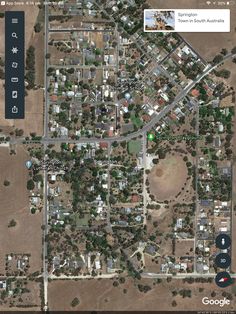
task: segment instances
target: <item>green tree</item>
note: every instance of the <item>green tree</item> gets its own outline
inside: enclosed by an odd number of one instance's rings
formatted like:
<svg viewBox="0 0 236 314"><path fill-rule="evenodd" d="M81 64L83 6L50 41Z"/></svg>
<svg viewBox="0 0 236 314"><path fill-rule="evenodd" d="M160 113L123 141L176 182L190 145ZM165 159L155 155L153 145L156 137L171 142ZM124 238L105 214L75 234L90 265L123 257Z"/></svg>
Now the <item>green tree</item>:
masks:
<svg viewBox="0 0 236 314"><path fill-rule="evenodd" d="M35 32L38 33L42 30L42 26L39 22L35 24L34 29Z"/></svg>
<svg viewBox="0 0 236 314"><path fill-rule="evenodd" d="M9 229L11 227L15 227L17 223L16 222L13 218L9 223L8 225Z"/></svg>
<svg viewBox="0 0 236 314"><path fill-rule="evenodd" d="M232 54L236 54L236 46L232 48L231 52Z"/></svg>
<svg viewBox="0 0 236 314"><path fill-rule="evenodd" d="M10 184L11 183L7 180L4 180L4 186L9 186Z"/></svg>
<svg viewBox="0 0 236 314"><path fill-rule="evenodd" d="M29 190L33 190L35 187L34 181L31 179L27 181L27 189Z"/></svg>
<svg viewBox="0 0 236 314"><path fill-rule="evenodd" d="M222 60L223 62L223 56L219 54L215 56L212 62L213 62L214 66L215 65L221 62Z"/></svg>
<svg viewBox="0 0 236 314"><path fill-rule="evenodd" d="M78 298L76 296L71 302L71 306L74 307L75 307L80 304L80 302Z"/></svg>

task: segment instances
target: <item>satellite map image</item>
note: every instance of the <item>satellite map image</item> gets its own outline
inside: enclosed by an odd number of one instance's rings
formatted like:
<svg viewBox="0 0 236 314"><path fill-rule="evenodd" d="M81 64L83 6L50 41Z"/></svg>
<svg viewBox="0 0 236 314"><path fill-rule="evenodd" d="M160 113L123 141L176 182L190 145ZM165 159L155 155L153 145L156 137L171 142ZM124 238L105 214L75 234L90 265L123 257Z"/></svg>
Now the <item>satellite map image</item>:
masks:
<svg viewBox="0 0 236 314"><path fill-rule="evenodd" d="M122 313L236 313L236 133L236 1L174 0L59 0L50 1L22 0L0 1L0 312L53 312Z"/></svg>

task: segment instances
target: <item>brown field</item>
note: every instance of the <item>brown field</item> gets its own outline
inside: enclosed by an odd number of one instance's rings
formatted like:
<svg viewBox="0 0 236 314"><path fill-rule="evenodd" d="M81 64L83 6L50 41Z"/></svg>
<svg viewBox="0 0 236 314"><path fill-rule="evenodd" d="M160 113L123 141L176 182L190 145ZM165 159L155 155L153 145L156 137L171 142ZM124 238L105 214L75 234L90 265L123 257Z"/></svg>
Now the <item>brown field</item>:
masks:
<svg viewBox="0 0 236 314"><path fill-rule="evenodd" d="M168 284L165 279L159 284L153 285L153 280L149 279L139 281L135 284L147 284L153 289L146 293L141 293L134 284L133 280L126 278L126 283L113 288L113 280L97 280L63 281L59 280L49 283L49 310L73 310L77 311L86 310L130 310L137 311L146 310L144 311L156 310L160 311L167 310L206 310L206 306L202 304L201 300L205 296L209 296L214 289L217 293L216 297L221 298L222 290L217 289L214 283L195 283L191 284L183 283L182 280L173 280ZM192 289L192 298L183 298L180 296L173 298L171 291L182 289ZM77 307L72 308L70 304L75 297L79 297L80 303ZM224 310L231 310L235 308L235 300L233 300L229 306L225 306ZM211 306L210 310L220 310L220 306ZM176 299L177 305L174 309L171 304ZM204 292L199 292L200 287L204 288ZM123 289L127 289L127 293L123 294ZM231 292L231 288L223 290Z"/></svg>
<svg viewBox="0 0 236 314"><path fill-rule="evenodd" d="M64 64L70 65L75 64L73 65L81 64L82 62L82 55L77 52L72 52L69 54L65 52L59 50L55 47L53 46L49 46L49 52L51 55L50 59L49 61L50 65L60 65L63 63L59 60L62 59L64 59ZM76 59L77 61L79 57L79 62L75 61Z"/></svg>
<svg viewBox="0 0 236 314"><path fill-rule="evenodd" d="M9 155L9 149L5 147L0 147L0 166L1 180L0 184L1 204L1 213L7 213L14 212L20 208L25 208L28 204L28 195L26 187L26 183L28 178L28 173L26 167L23 165L28 158L28 154L24 150L22 146L18 146L16 155ZM10 186L6 187L2 184L5 179L10 181Z"/></svg>
<svg viewBox="0 0 236 314"><path fill-rule="evenodd" d="M0 27L1 31L0 36L0 57L4 57L5 53L5 38L4 33L5 35L5 20L4 18L0 18Z"/></svg>
<svg viewBox="0 0 236 314"><path fill-rule="evenodd" d="M180 191L184 184L186 180L187 176L187 169L185 163L181 157L176 155L172 156L173 155L169 155L164 159L160 160L158 164L153 167L149 175L148 174L148 179L150 183L150 191L152 195L154 195L157 200L162 201L174 198L176 194Z"/></svg>
<svg viewBox="0 0 236 314"><path fill-rule="evenodd" d="M81 28L82 26L82 18L77 16L75 16L66 21L65 21L61 23L61 21L54 20L49 22L49 25L50 29L70 28Z"/></svg>
<svg viewBox="0 0 236 314"><path fill-rule="evenodd" d="M158 263L155 262L153 257L147 254L145 254L145 271L147 272L160 273L161 271L161 258L158 258Z"/></svg>
<svg viewBox="0 0 236 314"><path fill-rule="evenodd" d="M236 38L236 33L235 29L236 25L236 6L230 5L231 15L231 32L229 33L180 33L183 37L205 60L210 61L214 58L214 56L220 52L222 48L230 49L235 46ZM199 9L204 9L209 8L205 1L193 0L177 0L148 0L148 2L153 8L162 9L186 9L190 8ZM230 7L228 6L224 6L220 7L216 6L212 6L211 8L220 9L218 8L226 9Z"/></svg>
<svg viewBox="0 0 236 314"><path fill-rule="evenodd" d="M70 41L72 36L71 37L71 33L67 32L53 32L51 31L48 36L49 38L48 37L49 42L52 40L54 40L54 42L59 41Z"/></svg>
<svg viewBox="0 0 236 314"><path fill-rule="evenodd" d="M91 40L95 42L96 43L96 47L100 49L103 49L104 48L103 33L101 32L92 32L90 36Z"/></svg>
<svg viewBox="0 0 236 314"><path fill-rule="evenodd" d="M231 85L236 91L236 64L231 61L233 60L230 59L228 60L222 64L223 65L217 68L218 71L224 69L230 70L231 74L229 78L230 79L227 79L219 78L219 81L223 81L230 89ZM229 101L228 104L228 105L232 105Z"/></svg>
<svg viewBox="0 0 236 314"><path fill-rule="evenodd" d="M31 254L30 261L30 273L41 269L41 223L42 219L41 214L32 215L29 211L29 206L28 193L26 186L28 175L26 167L24 166L25 162L28 158L28 155L22 146L17 146L17 155L9 155L9 150L5 147L0 147L0 171L1 175L0 190L1 207L0 208L0 240L1 244L0 249L0 273L5 274L5 255L11 253L27 253ZM13 218L16 222L16 226L9 228L8 225ZM7 188L3 184L4 180L8 180L10 184Z"/></svg>
<svg viewBox="0 0 236 314"><path fill-rule="evenodd" d="M178 257L189 255L187 256L193 256L194 254L193 249L194 251L194 240L192 239L177 239L175 243L175 255Z"/></svg>
<svg viewBox="0 0 236 314"><path fill-rule="evenodd" d="M56 47L52 46L51 47L50 45L48 50L51 55L49 62L50 62L50 65L60 65L61 63L60 59L62 59L66 58L67 55L68 54L62 51L59 51Z"/></svg>
<svg viewBox="0 0 236 314"><path fill-rule="evenodd" d="M38 135L42 135L43 133L43 110L44 112L43 104L44 96L43 91L44 90L40 89L38 90L33 90L27 91L28 94L25 99L25 119L23 120L14 120L15 126L16 128L25 130L24 131L24 135L28 135L31 133L35 133Z"/></svg>
<svg viewBox="0 0 236 314"><path fill-rule="evenodd" d="M10 131L12 128L14 124L14 121L12 120L6 120L5 117L5 98L4 81L2 80L0 80L0 128L4 130L2 131Z"/></svg>
<svg viewBox="0 0 236 314"><path fill-rule="evenodd" d="M28 281L27 286L27 287L30 291L29 293L25 294L24 293L22 297L23 301L24 306L25 305L32 306L33 304L34 308L34 310L40 310L40 301L41 303L40 296L40 288L39 283L35 282L32 282ZM38 307L34 306L36 305L38 305Z"/></svg>
<svg viewBox="0 0 236 314"><path fill-rule="evenodd" d="M149 214L151 215L152 219L152 221L147 223L147 229L149 233L155 232L156 228L153 226L153 222L157 222L158 224L158 229L161 233L165 233L172 232L172 228L171 225L173 220L173 216L172 207L170 206L169 205L166 209L164 206L160 209L156 210L155 209L153 210L149 209Z"/></svg>
<svg viewBox="0 0 236 314"><path fill-rule="evenodd" d="M36 70L35 77L35 84L39 86L44 86L44 64L45 56L44 49L42 48L39 49L38 47L44 47L44 37L43 30L39 33L33 33L32 36L30 43L32 46L36 47L35 52L35 66Z"/></svg>

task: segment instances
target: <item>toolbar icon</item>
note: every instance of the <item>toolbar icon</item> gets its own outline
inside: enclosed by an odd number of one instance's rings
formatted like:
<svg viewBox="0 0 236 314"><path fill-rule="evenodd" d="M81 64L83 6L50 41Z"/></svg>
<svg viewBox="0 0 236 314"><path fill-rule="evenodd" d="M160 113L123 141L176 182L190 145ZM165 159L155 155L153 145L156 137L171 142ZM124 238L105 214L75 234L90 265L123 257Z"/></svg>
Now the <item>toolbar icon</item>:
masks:
<svg viewBox="0 0 236 314"><path fill-rule="evenodd" d="M226 269L227 268L231 265L231 260L230 256L226 253L221 253L217 255L215 259L215 265L220 268Z"/></svg>
<svg viewBox="0 0 236 314"><path fill-rule="evenodd" d="M19 50L18 49L17 47L12 47L12 50L11 50L13 54L17 54Z"/></svg>
<svg viewBox="0 0 236 314"><path fill-rule="evenodd" d="M18 18L12 18L12 24L18 24Z"/></svg>
<svg viewBox="0 0 236 314"><path fill-rule="evenodd" d="M18 63L16 62L12 62L12 68L18 68Z"/></svg>
<svg viewBox="0 0 236 314"><path fill-rule="evenodd" d="M18 77L12 77L11 80L11 82L16 83L19 81Z"/></svg>
<svg viewBox="0 0 236 314"><path fill-rule="evenodd" d="M13 32L12 34L12 38L14 38L18 39L18 37L16 33L17 32Z"/></svg>
<svg viewBox="0 0 236 314"><path fill-rule="evenodd" d="M17 114L18 112L18 107L17 106L13 106L12 108L12 112L13 114Z"/></svg>
<svg viewBox="0 0 236 314"><path fill-rule="evenodd" d="M12 91L12 98L16 99L18 96L18 92L16 91Z"/></svg>

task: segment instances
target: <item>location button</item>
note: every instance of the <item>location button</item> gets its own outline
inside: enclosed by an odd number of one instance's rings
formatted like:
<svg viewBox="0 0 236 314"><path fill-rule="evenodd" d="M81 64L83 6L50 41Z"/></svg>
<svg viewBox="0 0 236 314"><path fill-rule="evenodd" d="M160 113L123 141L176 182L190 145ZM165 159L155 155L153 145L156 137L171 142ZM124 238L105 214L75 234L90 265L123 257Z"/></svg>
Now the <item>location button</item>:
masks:
<svg viewBox="0 0 236 314"><path fill-rule="evenodd" d="M24 43L25 39L24 30L25 26L24 15L24 11L6 11L5 14L5 119L24 119L25 113L25 101L24 99L25 95L24 72L24 60L25 50Z"/></svg>
<svg viewBox="0 0 236 314"><path fill-rule="evenodd" d="M231 238L226 234L220 234L216 237L215 244L216 242L216 247L223 250L226 249L228 249L231 245Z"/></svg>

